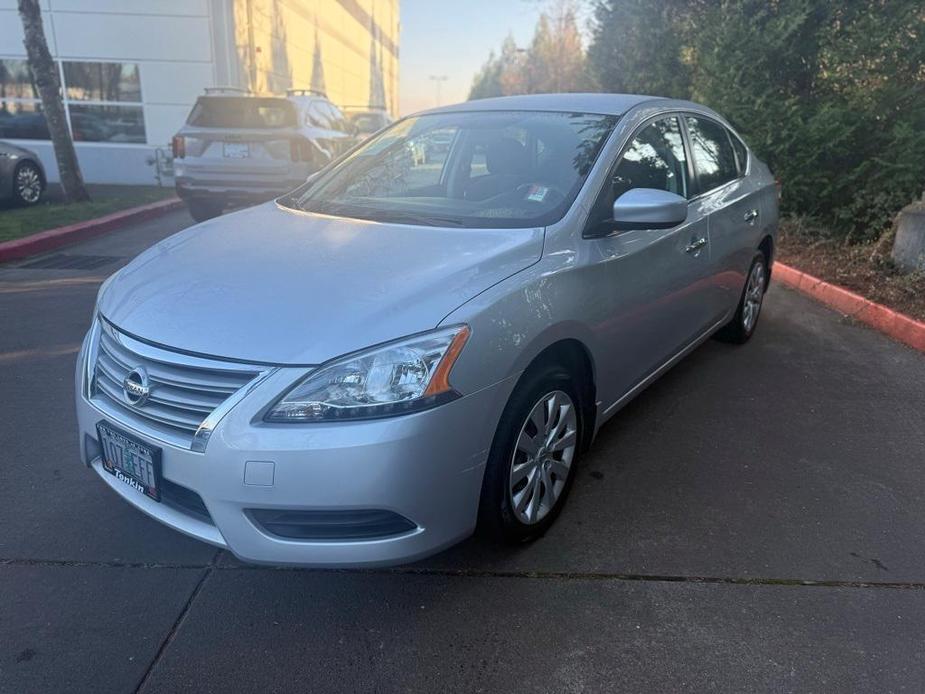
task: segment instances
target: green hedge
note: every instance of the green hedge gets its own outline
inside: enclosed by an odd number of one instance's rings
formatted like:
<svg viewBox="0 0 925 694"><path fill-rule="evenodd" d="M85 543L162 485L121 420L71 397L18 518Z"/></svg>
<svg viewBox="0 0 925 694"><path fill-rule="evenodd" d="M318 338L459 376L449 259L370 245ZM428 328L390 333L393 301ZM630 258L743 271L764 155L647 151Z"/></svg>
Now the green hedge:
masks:
<svg viewBox="0 0 925 694"><path fill-rule="evenodd" d="M588 64L603 91L647 93L693 99L713 107L733 123L757 153L783 182L784 212L812 216L854 241L877 237L899 209L925 190L925 5L920 0L823 2L742 0L687 2L664 0L603 0L597 4Z"/></svg>

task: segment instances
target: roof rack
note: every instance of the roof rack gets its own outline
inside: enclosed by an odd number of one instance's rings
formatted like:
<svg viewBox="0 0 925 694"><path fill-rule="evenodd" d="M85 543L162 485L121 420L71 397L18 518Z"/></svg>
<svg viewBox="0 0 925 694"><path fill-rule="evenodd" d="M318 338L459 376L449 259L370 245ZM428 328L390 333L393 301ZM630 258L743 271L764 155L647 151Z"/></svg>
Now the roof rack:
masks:
<svg viewBox="0 0 925 694"><path fill-rule="evenodd" d="M208 95L213 95L226 93L241 94L250 94L252 93L250 89L236 86L225 85L223 86L206 87L204 91Z"/></svg>
<svg viewBox="0 0 925 694"><path fill-rule="evenodd" d="M327 94L323 90L319 90L308 88L289 88L285 91L287 96L301 96L312 95L327 98Z"/></svg>

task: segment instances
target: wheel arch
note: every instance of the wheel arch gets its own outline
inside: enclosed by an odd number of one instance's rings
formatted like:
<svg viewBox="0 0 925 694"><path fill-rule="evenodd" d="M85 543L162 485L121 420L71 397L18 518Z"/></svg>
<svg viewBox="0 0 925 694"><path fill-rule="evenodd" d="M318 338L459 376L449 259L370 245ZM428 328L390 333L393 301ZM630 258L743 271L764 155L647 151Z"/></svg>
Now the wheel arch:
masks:
<svg viewBox="0 0 925 694"><path fill-rule="evenodd" d="M563 366L573 376L581 397L582 423L582 435L581 448L586 449L590 444L594 432L597 412L597 388L595 363L591 351L584 342L574 337L563 337L550 343L539 351L527 364L518 380L518 385L526 377L538 369L553 365Z"/></svg>

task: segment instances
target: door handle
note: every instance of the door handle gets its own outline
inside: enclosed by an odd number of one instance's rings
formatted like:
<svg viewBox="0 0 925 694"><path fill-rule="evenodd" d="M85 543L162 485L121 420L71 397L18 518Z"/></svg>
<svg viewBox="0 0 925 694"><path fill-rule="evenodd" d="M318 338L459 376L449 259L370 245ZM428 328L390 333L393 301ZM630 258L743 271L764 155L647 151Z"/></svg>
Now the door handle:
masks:
<svg viewBox="0 0 925 694"><path fill-rule="evenodd" d="M685 251L688 253L694 253L698 251L702 248L707 244L707 239L704 237L700 237L699 239L693 240L686 246Z"/></svg>
<svg viewBox="0 0 925 694"><path fill-rule="evenodd" d="M757 209L751 209L746 212L745 213L743 218L746 223L750 223L759 217L759 213Z"/></svg>

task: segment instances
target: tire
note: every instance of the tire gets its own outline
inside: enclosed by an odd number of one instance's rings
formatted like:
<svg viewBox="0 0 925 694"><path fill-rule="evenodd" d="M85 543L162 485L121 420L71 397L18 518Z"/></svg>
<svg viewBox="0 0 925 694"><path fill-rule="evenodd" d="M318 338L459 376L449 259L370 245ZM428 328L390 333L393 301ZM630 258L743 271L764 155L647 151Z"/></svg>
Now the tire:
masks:
<svg viewBox="0 0 925 694"><path fill-rule="evenodd" d="M528 373L516 387L502 415L491 447L483 481L479 509L479 533L491 539L508 543L520 543L540 537L553 523L564 504L574 479L583 436L582 404L573 379L565 369L556 365L547 365ZM558 424L564 424L554 444L559 450L541 445L532 460L523 445L531 440L548 438L548 431L556 429ZM545 405L550 397L554 397L552 422L547 421ZM537 420L530 416L537 413L538 407L544 430L538 431Z"/></svg>
<svg viewBox="0 0 925 694"><path fill-rule="evenodd" d="M736 312L731 321L724 326L717 332L717 336L720 340L736 344L743 344L749 340L756 330L767 286L768 271L767 266L767 260L762 252L758 252L754 257L749 270Z"/></svg>
<svg viewBox="0 0 925 694"><path fill-rule="evenodd" d="M190 216L197 222L202 222L220 216L223 210L224 206L221 202L212 200L194 199L189 199L186 203Z"/></svg>
<svg viewBox="0 0 925 694"><path fill-rule="evenodd" d="M13 198L17 205L26 206L35 205L40 201L44 187L44 181L41 171L37 165L31 161L27 160L20 163L16 168L13 175L12 188Z"/></svg>

